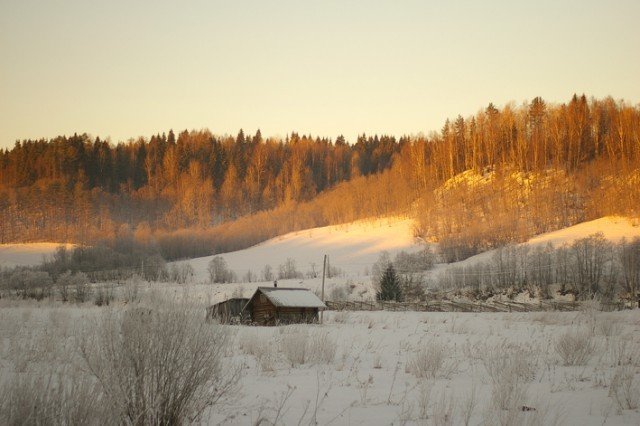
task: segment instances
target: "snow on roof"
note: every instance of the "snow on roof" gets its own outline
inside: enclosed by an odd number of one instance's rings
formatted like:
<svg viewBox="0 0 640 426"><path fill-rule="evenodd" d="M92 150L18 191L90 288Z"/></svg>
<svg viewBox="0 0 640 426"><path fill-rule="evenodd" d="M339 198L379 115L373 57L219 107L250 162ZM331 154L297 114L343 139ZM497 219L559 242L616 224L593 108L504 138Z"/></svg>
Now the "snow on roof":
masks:
<svg viewBox="0 0 640 426"><path fill-rule="evenodd" d="M326 308L326 305L313 293L307 289L299 288L286 288L264 287L259 287L258 290L262 292L276 307L288 307L311 308Z"/></svg>

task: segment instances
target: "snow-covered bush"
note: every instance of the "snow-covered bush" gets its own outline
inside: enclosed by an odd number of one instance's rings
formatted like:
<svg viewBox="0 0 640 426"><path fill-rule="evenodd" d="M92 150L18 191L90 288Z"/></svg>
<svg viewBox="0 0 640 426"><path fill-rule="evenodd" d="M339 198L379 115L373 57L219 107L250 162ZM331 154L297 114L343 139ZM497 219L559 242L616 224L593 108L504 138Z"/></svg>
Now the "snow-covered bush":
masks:
<svg viewBox="0 0 640 426"><path fill-rule="evenodd" d="M273 371L276 357L274 353L273 342L272 336L265 336L252 330L251 331L242 333L238 340L240 349L244 353L255 357L257 363L260 367L261 371Z"/></svg>
<svg viewBox="0 0 640 426"><path fill-rule="evenodd" d="M304 364L308 359L308 343L309 335L305 330L299 327L287 327L281 330L282 334L283 334L280 340L280 349L292 367Z"/></svg>
<svg viewBox="0 0 640 426"><path fill-rule="evenodd" d="M609 396L613 398L618 405L620 409L626 410L627 409L636 410L640 405L640 380L636 380L635 375L635 368L626 364L625 366L621 366L616 369L610 386Z"/></svg>
<svg viewBox="0 0 640 426"><path fill-rule="evenodd" d="M337 347L337 342L324 331L309 330L304 326L292 326L281 329L280 349L292 367L308 363L330 364L335 358Z"/></svg>
<svg viewBox="0 0 640 426"><path fill-rule="evenodd" d="M80 425L108 425L117 423L106 410L102 402L103 395L96 380L82 373L58 372L51 371L44 374L17 374L12 378L3 382L0 392L0 418L3 424L12 425L25 424Z"/></svg>
<svg viewBox="0 0 640 426"><path fill-rule="evenodd" d="M164 308L129 308L119 315L109 309L100 321L78 337L79 352L85 364L85 368L99 381L105 402L111 412L110 417L123 424L180 424L186 422L197 422L205 409L228 395L241 370L223 365L223 359L230 337L229 330L220 326L205 323L201 315L180 306Z"/></svg>
<svg viewBox="0 0 640 426"><path fill-rule="evenodd" d="M330 337L328 332L315 330L310 333L310 338L308 341L309 360L313 363L329 364L333 362L335 358L337 349L337 344L334 338Z"/></svg>
<svg viewBox="0 0 640 426"><path fill-rule="evenodd" d="M501 345L485 346L480 353L481 360L491 380L491 405L498 410L512 410L525 402L528 392L529 384L534 378L537 366L536 360L529 351L520 347L508 345L502 341Z"/></svg>
<svg viewBox="0 0 640 426"><path fill-rule="evenodd" d="M431 340L417 351L408 362L406 367L406 371L414 375L418 378L450 378L456 371L458 365L453 356L454 350L449 346L437 340Z"/></svg>
<svg viewBox="0 0 640 426"><path fill-rule="evenodd" d="M565 366L581 365L585 365L592 356L596 348L596 345L590 333L583 330L575 330L571 329L558 337L555 341L554 347L556 351L561 358Z"/></svg>
<svg viewBox="0 0 640 426"><path fill-rule="evenodd" d="M619 336L622 331L622 326L615 318L601 315L597 320L595 328L596 333L602 336L609 337Z"/></svg>

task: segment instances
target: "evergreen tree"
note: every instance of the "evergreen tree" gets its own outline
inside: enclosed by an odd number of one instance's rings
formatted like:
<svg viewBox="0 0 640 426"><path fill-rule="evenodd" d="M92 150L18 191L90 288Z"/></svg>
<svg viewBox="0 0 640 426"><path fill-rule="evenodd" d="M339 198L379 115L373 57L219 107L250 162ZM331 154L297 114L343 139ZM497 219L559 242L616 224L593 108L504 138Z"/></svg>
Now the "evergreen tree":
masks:
<svg viewBox="0 0 640 426"><path fill-rule="evenodd" d="M392 264L389 264L379 283L380 289L377 294L377 300L386 301L402 301L402 293L400 285L400 281L398 277Z"/></svg>

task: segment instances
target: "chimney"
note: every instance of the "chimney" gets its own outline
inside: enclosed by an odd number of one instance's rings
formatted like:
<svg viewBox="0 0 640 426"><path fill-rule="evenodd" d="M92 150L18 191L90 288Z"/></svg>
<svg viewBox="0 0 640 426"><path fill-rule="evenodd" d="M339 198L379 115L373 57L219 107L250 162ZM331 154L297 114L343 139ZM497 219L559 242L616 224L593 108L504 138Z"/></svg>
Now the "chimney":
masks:
<svg viewBox="0 0 640 426"><path fill-rule="evenodd" d="M278 285L277 280L275 280L273 286L274 284L274 288L277 288Z"/></svg>

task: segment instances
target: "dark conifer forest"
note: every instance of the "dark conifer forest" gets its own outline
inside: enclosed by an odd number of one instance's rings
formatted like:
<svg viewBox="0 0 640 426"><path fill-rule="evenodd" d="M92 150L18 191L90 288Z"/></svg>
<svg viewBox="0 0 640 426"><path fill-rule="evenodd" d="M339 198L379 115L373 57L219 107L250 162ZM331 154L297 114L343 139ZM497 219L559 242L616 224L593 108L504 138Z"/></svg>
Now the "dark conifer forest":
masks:
<svg viewBox="0 0 640 426"><path fill-rule="evenodd" d="M640 208L640 107L609 98L595 99L574 95L567 103L551 104L538 97L521 105L509 104L500 108L490 104L471 117L446 120L440 132L413 136L361 135L356 141L291 133L284 140L241 131L235 136L217 136L207 130L169 131L116 144L84 133L39 140L21 140L12 149L0 150L0 243L47 241L91 244L130 240L156 249L167 259L201 255L243 248L277 235L296 230L389 215L406 215L417 218L416 237L440 241L454 259L608 214L638 216Z"/></svg>

